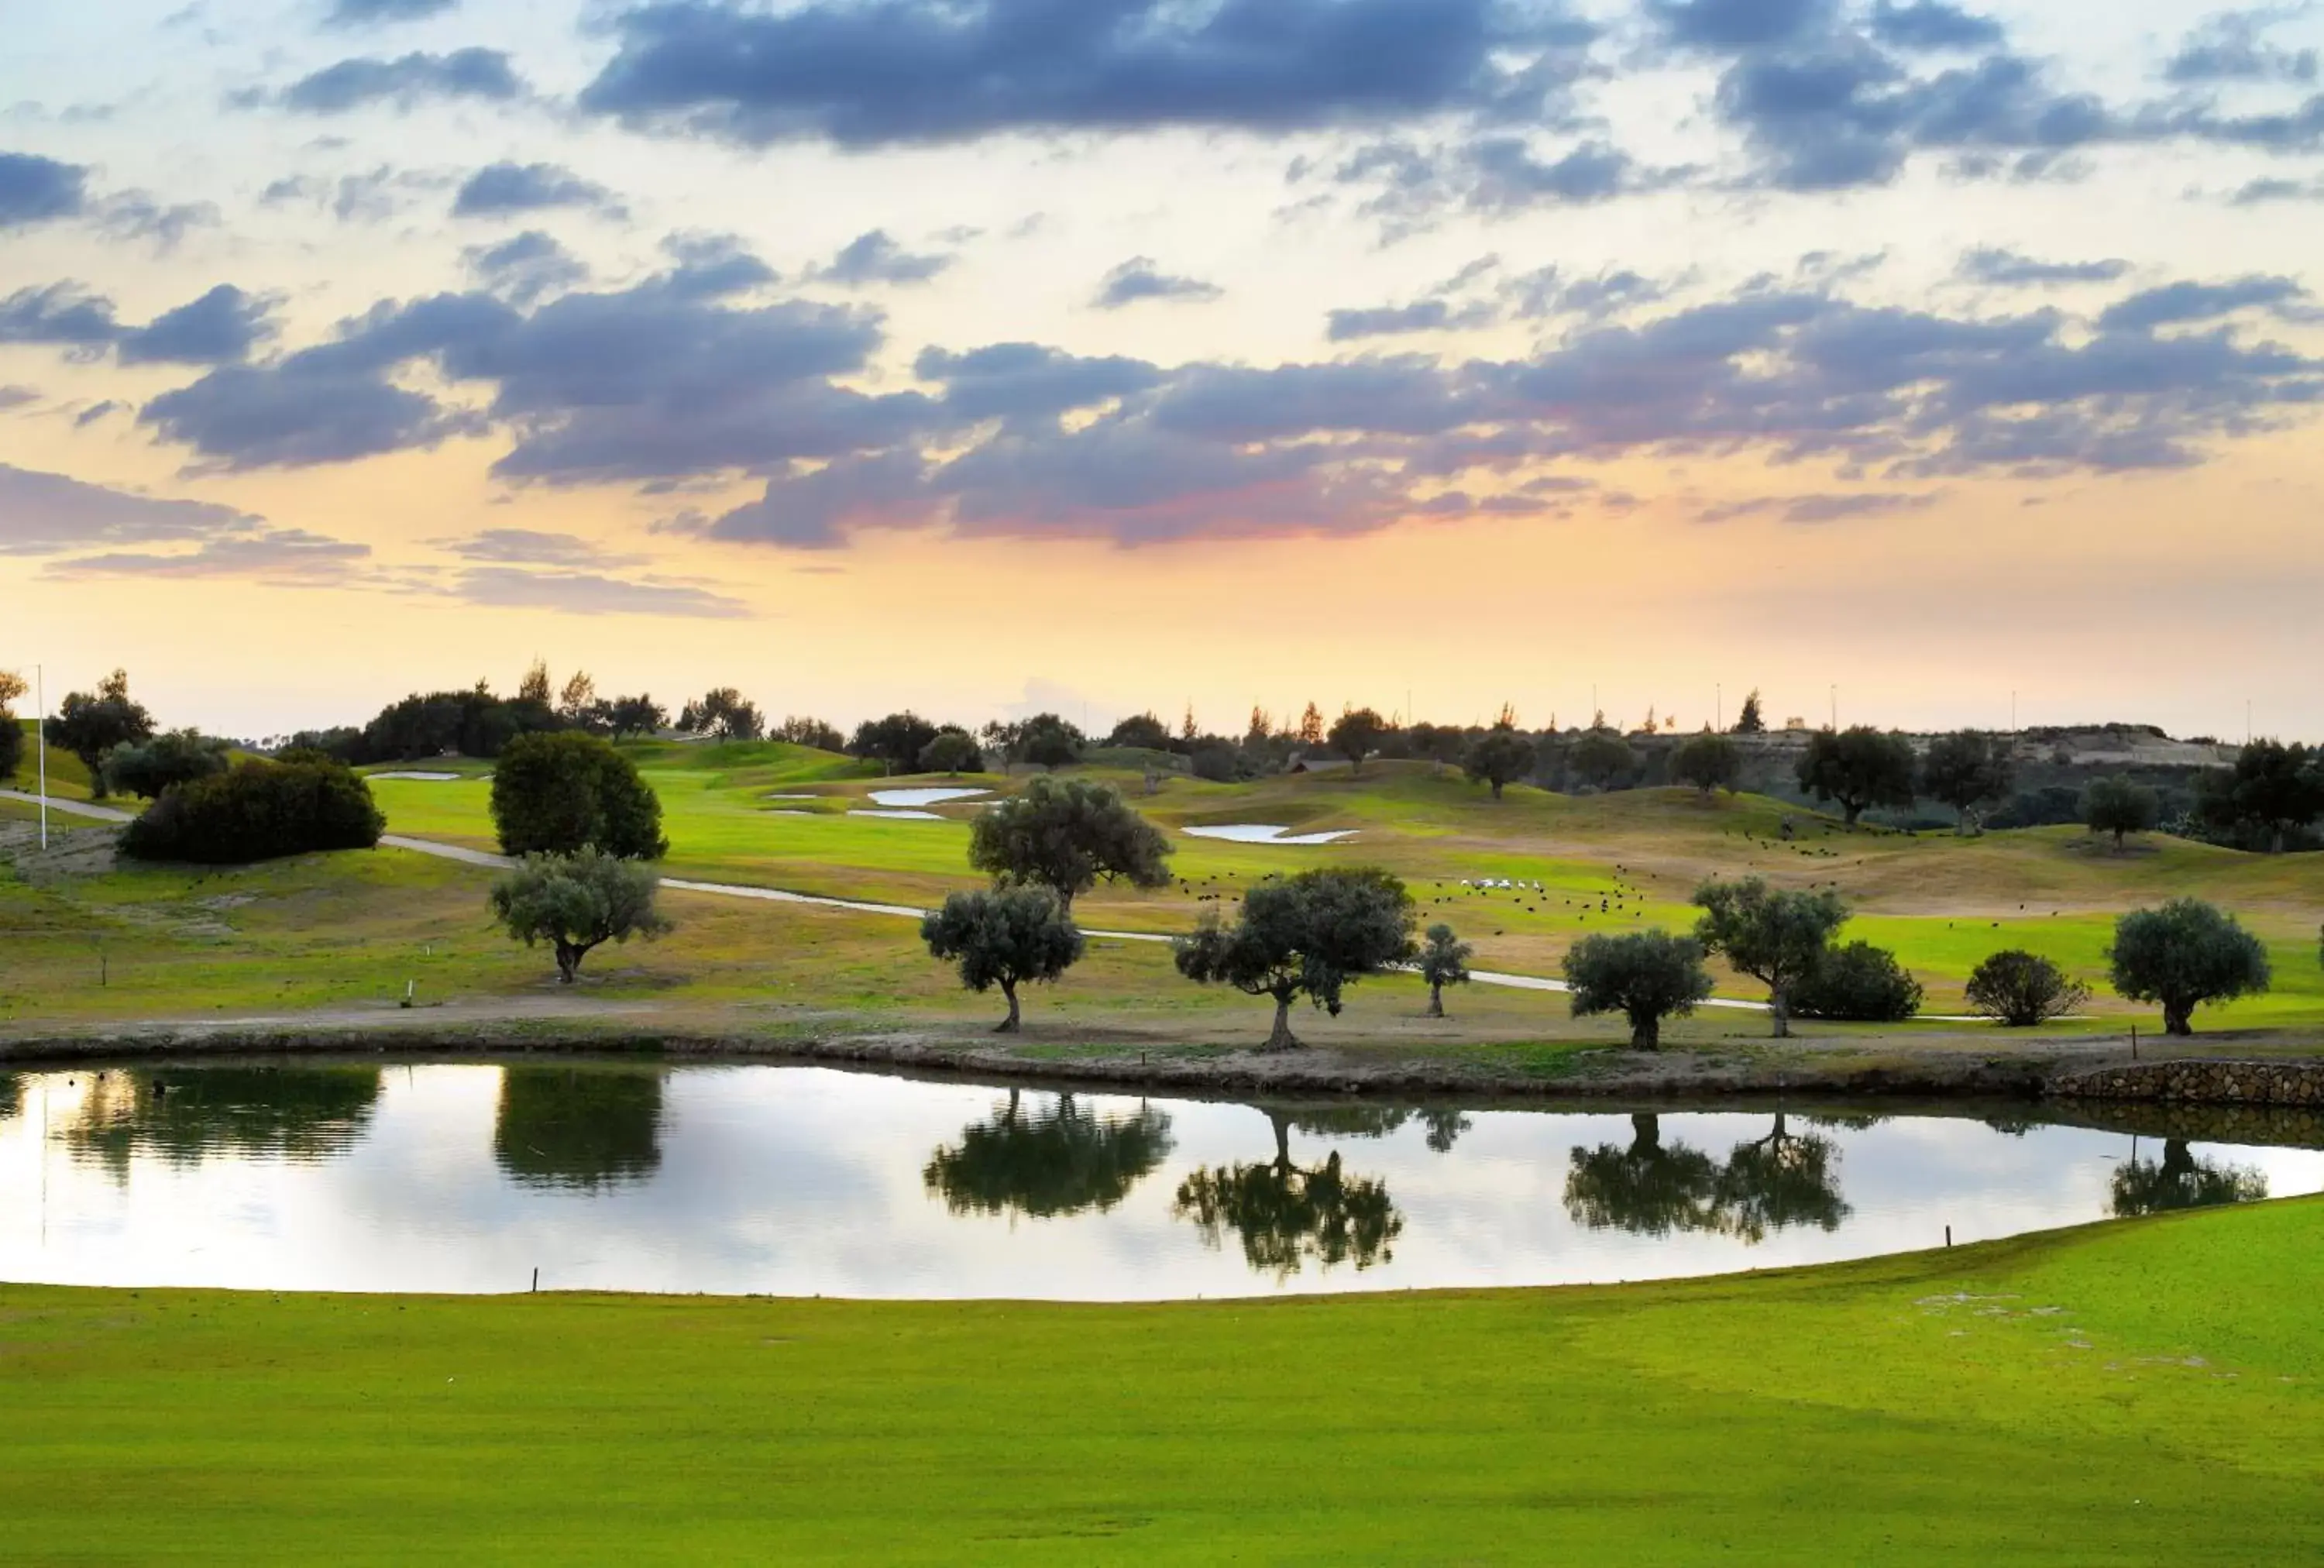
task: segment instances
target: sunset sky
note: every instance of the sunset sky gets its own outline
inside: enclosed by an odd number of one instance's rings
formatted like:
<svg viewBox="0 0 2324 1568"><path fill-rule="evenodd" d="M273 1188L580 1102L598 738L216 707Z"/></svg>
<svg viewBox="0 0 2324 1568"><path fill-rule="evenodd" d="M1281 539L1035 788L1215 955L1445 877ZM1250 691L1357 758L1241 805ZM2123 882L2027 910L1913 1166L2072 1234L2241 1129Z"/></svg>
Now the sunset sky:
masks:
<svg viewBox="0 0 2324 1568"><path fill-rule="evenodd" d="M670 701L733 683L770 709L848 723L901 706L964 723L1047 706L1100 726L1145 707L1239 732L1250 708L1358 703L1464 723L1512 701L1528 725L1674 714L1690 727L1760 687L1771 715L1930 727L2070 721L2136 719L2186 733L2324 734L2324 6L2214 12L2179 0L103 0L0 8L0 668L46 666L50 700L120 664L162 721L248 735L362 718L409 690L515 680L532 658Z"/></svg>

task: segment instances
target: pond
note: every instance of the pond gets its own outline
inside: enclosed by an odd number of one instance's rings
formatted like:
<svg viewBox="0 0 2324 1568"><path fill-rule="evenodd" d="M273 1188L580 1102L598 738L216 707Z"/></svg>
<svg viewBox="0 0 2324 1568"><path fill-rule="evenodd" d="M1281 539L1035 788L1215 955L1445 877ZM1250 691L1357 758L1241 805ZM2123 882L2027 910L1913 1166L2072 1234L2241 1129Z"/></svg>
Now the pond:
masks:
<svg viewBox="0 0 2324 1568"><path fill-rule="evenodd" d="M2324 1155L2312 1148L2245 1147L2034 1122L2015 1106L1967 1114L1824 1116L1772 1107L1645 1113L1403 1105L1350 1100L1253 1103L1002 1088L782 1065L655 1066L567 1060L383 1065L252 1063L0 1074L0 1279L61 1284L479 1292L544 1287L901 1298L1120 1299L1643 1279L1831 1260L1990 1238L2160 1209L2324 1191ZM2309 1146L2324 1142L2313 1118L2275 1131Z"/></svg>

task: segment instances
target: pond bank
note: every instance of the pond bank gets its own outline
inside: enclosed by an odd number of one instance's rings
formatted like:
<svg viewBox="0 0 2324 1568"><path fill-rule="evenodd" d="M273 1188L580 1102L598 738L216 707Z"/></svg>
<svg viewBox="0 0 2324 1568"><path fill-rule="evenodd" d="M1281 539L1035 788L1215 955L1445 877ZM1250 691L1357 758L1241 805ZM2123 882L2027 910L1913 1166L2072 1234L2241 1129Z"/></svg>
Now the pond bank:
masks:
<svg viewBox="0 0 2324 1568"><path fill-rule="evenodd" d="M2313 1110L2324 1106L2324 1062L2290 1058L2258 1062L2198 1056L2129 1065L2114 1040L2070 1038L2025 1042L2004 1052L1935 1048L1887 1039L1798 1041L1647 1054L1600 1047L1313 1047L1278 1054L1232 1046L1027 1037L1007 1041L979 1030L935 1028L851 1031L824 1019L721 1025L664 1018L645 1006L602 1010L557 1009L447 1019L426 1008L208 1022L158 1023L0 1038L0 1066L267 1054L447 1054L613 1053L692 1059L842 1064L1095 1087L1245 1093L1663 1101L1695 1096L1767 1095L2244 1104Z"/></svg>

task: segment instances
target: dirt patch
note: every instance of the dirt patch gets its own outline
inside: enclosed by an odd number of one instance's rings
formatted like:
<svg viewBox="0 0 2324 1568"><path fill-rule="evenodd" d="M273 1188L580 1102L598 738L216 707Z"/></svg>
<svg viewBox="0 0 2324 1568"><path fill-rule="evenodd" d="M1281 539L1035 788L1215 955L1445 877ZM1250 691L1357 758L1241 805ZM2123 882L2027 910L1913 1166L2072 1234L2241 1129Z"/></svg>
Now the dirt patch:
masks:
<svg viewBox="0 0 2324 1568"><path fill-rule="evenodd" d="M21 879L35 886L109 874L115 868L120 827L79 826L61 829L51 824L49 848L41 849L38 824L0 823L0 858L8 862Z"/></svg>

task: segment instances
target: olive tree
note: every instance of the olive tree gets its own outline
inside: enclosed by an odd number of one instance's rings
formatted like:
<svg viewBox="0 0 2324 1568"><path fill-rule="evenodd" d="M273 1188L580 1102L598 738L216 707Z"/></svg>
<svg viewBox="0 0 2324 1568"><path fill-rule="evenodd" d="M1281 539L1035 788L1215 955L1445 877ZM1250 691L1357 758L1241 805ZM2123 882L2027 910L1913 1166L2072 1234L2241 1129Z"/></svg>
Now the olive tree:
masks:
<svg viewBox="0 0 2324 1568"><path fill-rule="evenodd" d="M2022 950L2006 950L1990 955L1978 964L1967 983L1966 997L1972 1011L2008 1028L2031 1028L2069 1014L2089 1000L2089 987L2068 977L2052 960Z"/></svg>
<svg viewBox="0 0 2324 1568"><path fill-rule="evenodd" d="M1699 790L1707 803L1720 789L1734 792L1741 775L1741 752L1731 739L1706 731L1683 742L1672 755L1669 770L1673 778Z"/></svg>
<svg viewBox="0 0 2324 1568"><path fill-rule="evenodd" d="M1710 881L1698 890L1692 901L1705 910L1694 933L1705 950L1723 956L1731 967L1768 985L1775 1038L1789 1038L1793 995L1825 959L1833 935L1849 917L1845 904L1834 891L1774 890L1761 878L1752 877L1733 882Z"/></svg>
<svg viewBox="0 0 2324 1568"><path fill-rule="evenodd" d="M973 771L982 770L982 761L981 750L973 737L964 731L954 728L942 731L923 748L918 760L920 770L925 772L942 772L956 778L964 770Z"/></svg>
<svg viewBox="0 0 2324 1568"><path fill-rule="evenodd" d="M2183 898L2169 901L2159 909L2140 909L2118 919L2114 943L2108 953L2114 988L2126 999L2162 1005L2167 1034L2182 1037L2192 1035L2191 1016L2197 1006L2267 992L2272 977L2270 962L2263 944L2231 916L2203 901Z"/></svg>
<svg viewBox="0 0 2324 1568"><path fill-rule="evenodd" d="M2116 851L2123 849L2127 835L2149 831L2157 825L2161 809L2157 791L2132 781L2127 776L2117 776L2093 780L2082 793L2080 812L2091 833L2112 834Z"/></svg>
<svg viewBox="0 0 2324 1568"><path fill-rule="evenodd" d="M1418 966L1421 976L1430 988L1430 1002L1426 1016L1442 1019L1444 1015L1442 998L1444 986L1468 984L1471 978L1469 963L1474 952L1471 945L1460 941L1452 927L1441 922L1428 928L1419 955Z"/></svg>
<svg viewBox="0 0 2324 1568"><path fill-rule="evenodd" d="M935 959L956 964L964 987L981 993L999 985L1008 1003L1008 1016L994 1032L1015 1033L1022 1027L1018 988L1020 984L1053 982L1084 955L1084 940L1053 892L1041 887L1014 887L951 894L942 909L925 917L920 934Z"/></svg>
<svg viewBox="0 0 2324 1568"><path fill-rule="evenodd" d="M2324 813L2324 753L2311 752L2307 746L2262 739L2242 747L2233 768L2205 772L2198 780L2196 810L2203 823L2245 845L2281 853L2295 830L2305 828Z"/></svg>
<svg viewBox="0 0 2324 1568"><path fill-rule="evenodd" d="M1115 788L1083 779L1035 778L1024 791L980 813L972 823L970 864L1004 884L1043 886L1054 892L1068 915L1074 899L1102 881L1150 889L1167 885L1170 846L1166 837L1125 801Z"/></svg>
<svg viewBox="0 0 2324 1568"><path fill-rule="evenodd" d="M1349 707L1332 726L1326 739L1332 751L1350 761L1352 774L1360 776L1363 761L1391 732L1388 724L1373 709Z"/></svg>
<svg viewBox="0 0 2324 1568"><path fill-rule="evenodd" d="M90 774L92 794L101 799L109 793L102 761L116 745L146 742L156 733L151 713L129 696L126 672L116 669L93 693L75 692L66 696L47 732L52 742L78 759Z"/></svg>
<svg viewBox="0 0 2324 1568"><path fill-rule="evenodd" d="M1884 733L1868 726L1856 726L1841 733L1827 729L1815 733L1795 769L1799 784L1820 802L1837 801L1842 808L1848 826L1854 827L1865 810L1874 806L1908 807L1914 804L1915 761L1911 744L1901 735Z"/></svg>
<svg viewBox="0 0 2324 1568"><path fill-rule="evenodd" d="M652 939L673 928L656 909L658 878L646 865L592 847L572 853L528 854L490 890L489 906L495 921L529 947L547 941L554 950L560 982L573 984L586 955L606 942L625 943L633 936Z"/></svg>
<svg viewBox="0 0 2324 1568"><path fill-rule="evenodd" d="M171 787L226 772L231 764L226 742L187 729L157 735L143 742L124 742L113 748L104 759L103 769L107 792L155 799Z"/></svg>
<svg viewBox="0 0 2324 1568"><path fill-rule="evenodd" d="M1661 1020L1673 1014L1686 1015L1711 994L1712 982L1703 964L1703 947L1696 939L1655 931L1586 937L1566 954L1563 971L1572 994L1572 1013L1576 1018L1615 1012L1625 1014L1632 1028L1632 1048L1645 1051L1659 1050Z"/></svg>
<svg viewBox="0 0 2324 1568"><path fill-rule="evenodd" d="M1628 777L1636 766L1636 755L1626 741L1609 729L1600 726L1585 733L1572 747L1570 760L1572 768L1590 785L1601 792L1610 790L1618 781Z"/></svg>
<svg viewBox="0 0 2324 1568"><path fill-rule="evenodd" d="M659 801L631 760L604 739L576 731L531 732L512 741L497 761L491 789L491 811L503 851L512 855L537 853L572 854L591 847L624 859L657 859L667 853Z"/></svg>
<svg viewBox="0 0 2324 1568"><path fill-rule="evenodd" d="M1923 781L1927 795L1956 810L1960 834L1972 835L1981 828L1977 813L1981 805L2005 800L2015 784L2015 765L2007 743L1982 732L1965 731L1937 737L1931 744L1923 763Z"/></svg>
<svg viewBox="0 0 2324 1568"><path fill-rule="evenodd" d="M1345 987L1413 959L1415 906L1402 882L1386 871L1367 868L1316 870L1264 881L1250 890L1236 919L1229 925L1210 910L1195 932L1173 943L1178 972L1196 983L1218 983L1276 1001L1276 1014L1266 1048L1280 1051L1299 1047L1289 1024L1291 1004L1302 995L1336 1017L1342 1011Z"/></svg>
<svg viewBox="0 0 2324 1568"><path fill-rule="evenodd" d="M1525 777L1533 769L1536 754L1534 746L1516 733L1513 724L1496 726L1471 742L1463 756L1462 764L1469 780L1489 784L1495 800L1501 800L1506 786Z"/></svg>

